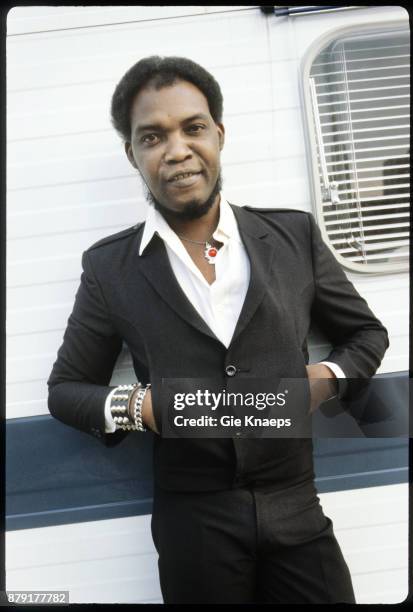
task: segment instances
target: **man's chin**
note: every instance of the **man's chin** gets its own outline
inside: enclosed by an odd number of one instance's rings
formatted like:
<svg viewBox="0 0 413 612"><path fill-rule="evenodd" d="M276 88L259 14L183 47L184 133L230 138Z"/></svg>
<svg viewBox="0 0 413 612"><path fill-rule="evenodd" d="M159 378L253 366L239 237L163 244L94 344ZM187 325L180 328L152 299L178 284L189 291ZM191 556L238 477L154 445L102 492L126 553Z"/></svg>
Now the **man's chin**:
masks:
<svg viewBox="0 0 413 612"><path fill-rule="evenodd" d="M182 207L178 210L170 208L166 206L156 199L145 185L145 195L148 202L154 206L154 208L164 216L181 220L192 220L200 218L206 214L211 209L215 202L217 196L220 192L222 187L222 181L221 176L219 176L211 193L207 199L203 200L199 198L195 198L182 205Z"/></svg>
<svg viewBox="0 0 413 612"><path fill-rule="evenodd" d="M208 200L204 201L196 199L190 201L182 205L182 207L178 210L167 207L162 204L157 200L154 199L152 202L156 210L158 210L163 215L183 220L192 220L200 218L208 212L214 203L215 197L211 203L209 197Z"/></svg>

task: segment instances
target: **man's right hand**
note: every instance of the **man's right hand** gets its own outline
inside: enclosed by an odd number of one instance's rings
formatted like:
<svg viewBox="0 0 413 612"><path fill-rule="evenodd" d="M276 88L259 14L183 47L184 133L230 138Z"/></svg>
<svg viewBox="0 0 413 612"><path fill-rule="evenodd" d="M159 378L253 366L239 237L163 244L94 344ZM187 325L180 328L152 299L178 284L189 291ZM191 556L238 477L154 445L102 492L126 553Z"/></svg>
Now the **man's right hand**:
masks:
<svg viewBox="0 0 413 612"><path fill-rule="evenodd" d="M141 410L143 424L148 428L155 432L155 433L159 434L154 417L153 412L151 390L150 388L146 391ZM132 421L134 418L133 412L134 410L134 406L135 394L139 391L136 389L133 394L130 403L131 408L130 409Z"/></svg>

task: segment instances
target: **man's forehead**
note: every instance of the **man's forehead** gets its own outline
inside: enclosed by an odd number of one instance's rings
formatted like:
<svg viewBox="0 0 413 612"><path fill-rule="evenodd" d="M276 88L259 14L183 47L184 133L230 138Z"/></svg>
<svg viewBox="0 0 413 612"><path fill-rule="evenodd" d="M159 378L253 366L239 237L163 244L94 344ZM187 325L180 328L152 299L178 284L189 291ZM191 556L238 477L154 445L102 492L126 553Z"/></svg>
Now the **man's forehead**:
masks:
<svg viewBox="0 0 413 612"><path fill-rule="evenodd" d="M142 120L158 121L163 119L172 118L183 120L190 116L197 114L211 118L207 99L203 93L194 85L186 81L177 81L170 85L165 85L158 89L151 85L145 87L136 95L131 108L132 115L140 124Z"/></svg>

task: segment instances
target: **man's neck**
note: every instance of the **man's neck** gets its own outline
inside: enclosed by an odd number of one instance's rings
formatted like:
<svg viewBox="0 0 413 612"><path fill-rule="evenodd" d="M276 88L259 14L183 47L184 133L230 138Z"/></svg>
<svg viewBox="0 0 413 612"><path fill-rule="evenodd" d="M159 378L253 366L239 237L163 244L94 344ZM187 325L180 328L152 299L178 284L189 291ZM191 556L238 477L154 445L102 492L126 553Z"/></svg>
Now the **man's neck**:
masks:
<svg viewBox="0 0 413 612"><path fill-rule="evenodd" d="M220 194L218 194L214 203L207 213L198 219L188 220L184 220L178 219L174 216L170 216L167 212L162 213L165 219L171 228L176 234L181 235L192 240L203 241L209 240L218 225L220 214Z"/></svg>

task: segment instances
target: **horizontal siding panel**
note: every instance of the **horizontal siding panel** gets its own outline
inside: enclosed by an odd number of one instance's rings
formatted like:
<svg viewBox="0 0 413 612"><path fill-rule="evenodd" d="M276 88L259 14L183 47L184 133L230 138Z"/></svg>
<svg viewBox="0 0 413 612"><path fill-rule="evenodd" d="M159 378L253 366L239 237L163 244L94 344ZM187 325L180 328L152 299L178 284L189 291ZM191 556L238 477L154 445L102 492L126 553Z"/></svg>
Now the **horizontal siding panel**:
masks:
<svg viewBox="0 0 413 612"><path fill-rule="evenodd" d="M8 359L7 367L6 402L6 419L50 414L47 405L47 397L48 393L47 380L50 374L53 364L57 357L56 353L63 339L63 331L55 332L57 338L49 355L39 357L40 365L36 366L30 374L23 377L17 366L16 360ZM122 351L118 358L109 385L125 384L137 379L136 378L128 351ZM30 363L35 363L38 357L34 355L29 358ZM50 338L54 334L50 332L43 335ZM20 339L30 338L30 335L21 335ZM40 338L41 334L33 334L33 338ZM23 351L19 354L24 355ZM14 375L17 379L13 380Z"/></svg>
<svg viewBox="0 0 413 612"><path fill-rule="evenodd" d="M163 601L159 586L154 580L152 576L141 578L138 574L140 565L138 565L135 572L128 578L121 578L118 580L107 580L103 583L100 583L93 588L86 584L79 588L71 588L71 601L74 603L122 603L153 603L162 604ZM157 564L155 557L152 562L155 573L157 570Z"/></svg>
<svg viewBox="0 0 413 612"><path fill-rule="evenodd" d="M409 361L409 356L408 352L396 354L394 350L394 354L390 354L384 358L382 364L378 370L378 373L385 373L397 371L406 371L408 367ZM405 338L404 345L406 341Z"/></svg>
<svg viewBox="0 0 413 612"><path fill-rule="evenodd" d="M10 403L13 407L13 409L7 412L7 418L18 418L24 415L18 410L17 406L23 405L27 402L34 400L43 400L47 395L47 387L45 379L32 381L29 372L29 377L26 377L24 384L19 383L7 382L6 387L6 406ZM46 411L38 413L39 414L46 414Z"/></svg>
<svg viewBox="0 0 413 612"><path fill-rule="evenodd" d="M284 158L299 158L303 151L304 134L301 124L297 122L297 109L293 108L284 108L279 111L274 110L274 127L272 135L272 139L274 150L274 157L277 159ZM302 177L306 179L307 185L307 194L308 192L308 177L306 172Z"/></svg>
<svg viewBox="0 0 413 612"><path fill-rule="evenodd" d="M300 106L299 87L299 79L294 77L298 77L299 71L299 64L297 60L285 60L283 61L275 61L271 63L271 79L273 84L274 102L274 110L279 110L287 108ZM300 121L299 125L302 125Z"/></svg>
<svg viewBox="0 0 413 612"><path fill-rule="evenodd" d="M279 207L310 211L310 203L308 199L306 178L298 178L294 181L273 178L273 172L278 174L278 161L268 163L263 161L257 164L253 163L246 164L232 173L230 168L226 168L224 178L228 184L228 189L224 187L227 195L234 204L261 207ZM261 176L261 180L254 181L254 176ZM239 174L237 183L231 180ZM242 168L244 169L244 175L238 171ZM296 159L290 159L290 164L294 163Z"/></svg>
<svg viewBox="0 0 413 612"><path fill-rule="evenodd" d="M110 101L117 82L111 82L102 85L98 83L88 88L73 85L62 89L60 97L55 103L49 102L43 106L43 98L48 96L49 89L45 89L43 96L37 93L32 97L32 93L23 92L19 93L21 105L25 108L25 112L10 112L8 116L8 134L11 142L29 139L53 137L79 132L106 130L111 127L109 114ZM225 69L220 76L216 71L215 75L221 84L226 106L233 109L232 113L228 112L225 116L232 117L247 114L254 118L256 113L269 112L272 108L272 102L268 66L258 64ZM40 103L40 109L36 116L37 121L31 121L32 114L30 108ZM12 100L8 100L9 107L14 109ZM230 78L235 78L236 82L226 83ZM124 72L119 70L118 79ZM62 112L66 120L62 123ZM260 95L255 94L259 89Z"/></svg>
<svg viewBox="0 0 413 612"><path fill-rule="evenodd" d="M391 603L401 601L407 596L408 564L408 483L346 491L344 495L335 493L324 493L319 496L325 514L333 519L334 531L351 573L357 603Z"/></svg>
<svg viewBox="0 0 413 612"><path fill-rule="evenodd" d="M100 81L95 78L79 84L75 79L59 86L13 91L9 90L7 100L10 111L8 115L8 129L11 142L17 139L43 137L64 131L70 133L71 123L61 122L62 111L81 129L88 129L88 118L82 118L83 109L95 107L100 110L99 118L103 130L111 126L106 121L109 115L111 98L118 80L127 69L123 67L116 70L116 80L105 78ZM256 112L269 111L273 108L270 74L270 66L266 61L246 64L237 64L231 67L220 68L213 74L219 81L223 92L226 108L233 110L227 116L237 116L244 113L252 115ZM33 105L38 108L36 116L41 118L41 124L31 121ZM284 107L296 106L296 98L292 98ZM25 127L19 125L19 121L25 119ZM283 78L287 84L287 75L283 73ZM44 126L50 130L50 134L44 131ZM260 96L255 95L259 86ZM108 66L105 62L104 67L108 71ZM248 81L244 82L247 75Z"/></svg>
<svg viewBox="0 0 413 612"><path fill-rule="evenodd" d="M16 358L24 356L25 352L30 355L39 352L50 352L53 350L57 351L57 349L61 342L63 337L63 330L55 330L42 333L10 336L11 335L6 336L6 349L8 358ZM72 301L73 299L74 293L72 293Z"/></svg>
<svg viewBox="0 0 413 612"><path fill-rule="evenodd" d="M57 282L64 280L73 280L80 277L80 266L78 253L69 255L63 255L59 257L51 257L42 265L38 265L30 267L26 262L11 264L8 267L8 280L9 286L20 286L35 285L40 283ZM55 307L50 304L50 308Z"/></svg>
<svg viewBox="0 0 413 612"><path fill-rule="evenodd" d="M143 585L145 581L153 579L156 569L156 562L155 553L147 554L138 553L134 555L130 554L129 559L131 565L128 577L124 569L112 561L117 556L110 552L110 547L108 547L107 558L99 558L100 550L95 552L96 556L83 561L71 562L68 567L66 563L47 565L47 569L43 566L31 568L30 577L24 589L57 589L62 590L89 586L93 588L105 584L113 584L127 580L135 580ZM8 570L7 574L10 581L13 581L13 575L17 570ZM113 538L111 542L113 548Z"/></svg>
<svg viewBox="0 0 413 612"><path fill-rule="evenodd" d="M53 364L56 359L56 351L48 353L38 353L31 355L23 355L17 358L9 358L6 365L7 379L10 383L24 383L27 379L27 372L29 371L32 380L46 380L50 374ZM127 366L123 361L120 365L123 369L131 367L131 361ZM71 308L67 309L67 314L70 313Z"/></svg>
<svg viewBox="0 0 413 612"><path fill-rule="evenodd" d="M124 200L128 198L143 198L138 177L129 171L128 176L116 177L111 179L105 178L95 182L90 181L75 183L68 183L64 185L54 185L32 188L30 190L10 191L7 198L8 206L8 220L19 214L24 217L23 213L30 213L35 214L37 209L48 210L61 206L65 208L73 206L77 207L81 206L85 208L90 205L95 205L103 201L111 201ZM97 220L94 216L91 229L96 230ZM47 233L47 223L43 230L43 234ZM117 219L113 219L114 225Z"/></svg>
<svg viewBox="0 0 413 612"><path fill-rule="evenodd" d="M8 166L8 178L9 191L26 189L71 182L83 182L128 175L137 176L137 170L133 171L132 167L127 160L125 155L121 153L121 148L119 144L119 150L115 150L92 155L84 155L78 151L77 156L74 151L72 156L68 156L60 160L53 160L49 159L32 161Z"/></svg>
<svg viewBox="0 0 413 612"><path fill-rule="evenodd" d="M10 142L8 146L8 161L10 186L11 210L20 209L17 205L19 196L17 189L38 185L54 185L57 181L56 170L67 173L59 180L65 179L65 189L68 182L82 179L85 172L87 181L93 180L92 168L88 170L88 162L92 157L102 158L100 174L107 179L107 169L103 162L108 156L116 155L123 164L121 169L129 175L122 180L130 181L132 177L137 177L127 162L120 139L109 126L106 131L79 133L73 133L66 136L48 137L44 134L41 139L26 140L24 148L20 143ZM224 154L229 163L251 160L251 147L269 147L270 152L264 150L264 156L276 160L277 166L273 171L273 175L293 180L300 176L307 181L307 170L302 149L302 129L297 127L297 109L291 108L276 113L264 111L260 113L251 112L245 117L225 115L226 139ZM275 131L282 130L283 138L294 141L294 147L286 154L283 147L273 145L272 125L276 125ZM79 158L79 152L87 152L87 157ZM22 194L23 202L28 206L26 194ZM79 177L76 170L79 166L83 174ZM294 165L289 159L294 156ZM254 145L254 140L258 140L258 144ZM263 156L261 151L259 157Z"/></svg>
<svg viewBox="0 0 413 612"><path fill-rule="evenodd" d="M25 334L12 336L7 336L7 353L9 358L14 359L24 357L25 353L24 349L26 346L26 355L33 355L39 352L39 345L43 348L42 352L45 353L50 352L53 350L57 352L57 349L61 344L63 337L64 328L57 330L48 330L42 333ZM123 353L121 352L119 359ZM123 349L127 352L126 348Z"/></svg>
<svg viewBox="0 0 413 612"><path fill-rule="evenodd" d="M36 7L14 7L8 12L7 31L10 36L48 30L61 30L63 21L66 28L86 27L91 26L95 27L125 21L140 21L190 16L196 14L200 15L209 13L230 12L250 10L257 10L254 6L246 6L236 7L230 6L164 6L160 7L152 6L125 7L121 6L111 7L87 7L83 6L67 7L40 6Z"/></svg>
<svg viewBox="0 0 413 612"><path fill-rule="evenodd" d="M401 597L406 598L408 591L408 576L407 567L400 569L396 568L383 571L365 572L362 576L361 574L354 576L353 581L354 586L360 593L362 597L369 597L369 593L372 592L372 585L380 585L381 588L390 588L398 591Z"/></svg>
<svg viewBox="0 0 413 612"><path fill-rule="evenodd" d="M163 50L177 45L195 50L200 48L205 50L218 48L227 43L227 54L217 58L221 64L225 64L224 60L236 63L237 58L244 62L252 57L259 59L268 51L268 40L265 34L267 23L256 6L253 10L239 11L233 7L234 14L206 14L201 17L190 15L186 18L171 18L144 23L134 20L127 23L114 24L99 28L83 28L76 30L68 28L66 32L47 33L35 36L9 37L8 42L12 60L16 59L21 64L22 59L27 65L35 65L41 62L49 62L51 66L64 58L78 60L88 56L100 56L102 51L106 52L105 56L126 56L133 53L138 58L143 52L149 55L155 47L160 55L165 54ZM36 55L25 55L28 49L35 40L38 48ZM51 44L56 52L51 57L48 51ZM71 42L74 37L77 41L76 48L72 47ZM211 31L216 33L211 46ZM186 36L184 41L180 37L184 32ZM66 25L62 17L61 28ZM228 39L231 43L228 49ZM256 56L259 51L262 56Z"/></svg>
<svg viewBox="0 0 413 612"><path fill-rule="evenodd" d="M46 380L50 374L53 364L56 359L56 354L54 353L44 354L39 353L34 356L21 357L17 359L7 359L6 372L7 380L11 383L24 383L27 379L27 372L30 371L30 380Z"/></svg>
<svg viewBox="0 0 413 612"><path fill-rule="evenodd" d="M80 156L54 161L47 160L16 165L8 167L8 181L10 193L32 189L48 188L59 185L63 191L69 183L106 181L119 178L128 179L133 177L138 185L140 185L140 178L138 172L132 168L119 146L119 150L110 154L101 154L97 156ZM268 120L264 119L261 124L256 119L252 124L255 128L255 145L250 145L253 136L248 134L243 138L234 138L232 143L226 150L223 160L224 168L235 165L239 174L239 165L247 163L251 164L268 161L272 161L272 146L267 130ZM35 212L44 208L40 205L34 207L32 201L31 211ZM9 206L9 215L17 214L13 206ZM294 153L292 148L284 154L291 157ZM27 200L27 193L23 193L22 198ZM294 134L290 133L291 138L294 139ZM14 198L19 199L18 193ZM58 200L56 206L61 205Z"/></svg>
<svg viewBox="0 0 413 612"><path fill-rule="evenodd" d="M163 19L169 19L209 13L244 10L250 7L242 7L238 8L229 6L215 7L193 6L165 6L159 7L153 6L125 7L121 6L111 7L87 7L83 6L69 7L55 7L51 6L45 7L14 7L8 12L7 29L9 36L27 33L60 30L63 22L65 28L72 28L92 26L104 26L119 22L144 21Z"/></svg>
<svg viewBox="0 0 413 612"><path fill-rule="evenodd" d="M363 277L350 271L346 271L346 274L353 283L359 283L363 288L364 295L369 296L369 299L377 299L373 297L379 295L383 294L383 275L377 276L379 275L363 276ZM408 275L402 274L386 275L386 291L393 292L406 292L409 287L409 282Z"/></svg>
<svg viewBox="0 0 413 612"><path fill-rule="evenodd" d="M351 565L354 575L362 574L368 568L367 572L376 572L393 570L391 568L403 568L402 572L405 571L405 580L407 576L407 571L408 549L407 544L400 543L399 545L387 546L383 545L376 547L369 547L362 551L352 553L348 560ZM387 536L382 532L381 536L383 539ZM388 588L394 585L387 584Z"/></svg>
<svg viewBox="0 0 413 612"><path fill-rule="evenodd" d="M108 105L115 86L109 84L106 89L103 99L106 103L105 106L92 103L86 98L79 97L76 91L69 97L63 109L58 109L46 112L41 108L36 114L36 121L32 120L33 116L31 111L24 113L15 114L10 112L7 119L7 129L9 137L12 141L16 140L23 141L27 138L32 139L39 138L43 136L50 137L67 134L78 131L95 131L110 127ZM28 99L28 109L30 109L30 97L23 93ZM64 115L64 122L61 121Z"/></svg>
<svg viewBox="0 0 413 612"><path fill-rule="evenodd" d="M404 602L408 595L408 588L407 583L404 589L398 589L386 590L376 589L373 591L369 590L359 595L358 603L368 603L372 604L391 603L400 603Z"/></svg>
<svg viewBox="0 0 413 612"><path fill-rule="evenodd" d="M24 147L21 140L16 141L10 140L7 145L8 159L8 167L30 163L48 164L77 158L81 152L86 152L90 156L110 152L117 152L120 156L124 155L121 140L108 122L107 128L97 131L74 132L66 135L49 137L44 132L39 138L31 139L24 139Z"/></svg>
<svg viewBox="0 0 413 612"><path fill-rule="evenodd" d="M93 225L100 228L107 227L107 235L134 225L138 222L136 211L139 203L129 199L125 201L105 201L89 206L76 206L65 208L37 210L21 215L15 215L9 214L9 221L8 225L10 238L21 238L46 235L52 235L89 229ZM67 280L67 275L61 278L53 276L53 268L59 266L58 261L64 261L76 254L73 253L69 255L55 256L53 254L49 256L50 262L46 265L51 268L51 275L50 280ZM22 282L21 274L18 263L10 264L8 280L12 286ZM70 266L65 264L59 268L66 273ZM114 222L118 225L118 229L112 230ZM140 203L143 208L143 200Z"/></svg>
<svg viewBox="0 0 413 612"><path fill-rule="evenodd" d="M276 179L293 187L294 181L305 181L307 184L307 189L305 203L310 207L308 192L308 178L306 158L302 147L300 153L291 157L283 155L282 149L278 148L274 150L274 156L276 163L274 170ZM281 203L277 203L277 198L274 194L273 198L275 203L273 206L281 206ZM288 111L283 111L285 120L288 121Z"/></svg>
<svg viewBox="0 0 413 612"><path fill-rule="evenodd" d="M93 134L83 138L83 143L79 143L80 151L87 151L87 155L80 154L79 150L65 151L65 156L60 159L39 159L26 161L20 160L18 164L8 165L8 180L9 190L23 190L45 186L78 182L105 180L119 176L134 176L140 182L138 172L131 167L123 151L123 147L120 142L116 144L116 149L111 151L105 150L92 154L88 152L88 144L93 138ZM248 123L248 130L242 129L242 120L234 121L227 131L229 135L223 158L223 164L238 164L260 159L271 159L273 155L271 132L267 129L271 124L271 112L252 116ZM301 145L299 136L296 130L285 132L291 141L290 148L282 154L290 156L298 153ZM244 136L238 137L240 132L244 132Z"/></svg>
<svg viewBox="0 0 413 612"><path fill-rule="evenodd" d="M173 55L188 56L206 67L218 78L217 69L224 66L233 67L242 64L260 64L268 59L268 41L266 35L266 21L257 10L256 14L237 15L235 24L232 15L216 15L204 16L201 23L198 17L140 24L135 23L98 29L72 30L33 37L22 37L18 39L8 39L7 50L11 62L16 63L8 77L8 86L11 91L43 87L57 87L71 82L78 83L98 82L104 79L116 83L124 72L141 57L152 55ZM78 70L79 62L82 62L82 72ZM31 52L35 43L36 53ZM54 55L49 54L52 46Z"/></svg>
<svg viewBox="0 0 413 612"><path fill-rule="evenodd" d="M144 218L144 207L146 203L140 190L139 178L132 175L124 178L104 179L99 181L76 184L34 188L30 190L31 198L29 203L26 192L10 194L8 209L9 239L27 238L62 233L77 231L106 227L109 235L115 221L119 230L134 224ZM251 159L248 163L226 165L224 169L225 193L228 199L235 204L276 207L303 208L309 211L309 203L306 191L307 181L305 177L293 180L274 180L273 173L277 173L278 161ZM130 190L127 198L122 198L116 187L124 182L122 192ZM33 207L33 201L41 202L41 206ZM84 202L86 197L90 197L89 201Z"/></svg>
<svg viewBox="0 0 413 612"><path fill-rule="evenodd" d="M43 592L69 590L69 603L122 603L126 600L141 603L148 601L163 603L159 585L156 579L157 565L157 556L141 558L134 556L128 557L128 563L124 563L120 566L109 559L106 563L91 561L74 568L71 564L68 568L47 566L36 572L29 572L30 579L25 581L24 570L9 578L7 590L39 590ZM43 577L40 581L38 576Z"/></svg>
<svg viewBox="0 0 413 612"><path fill-rule="evenodd" d="M69 255L75 252L80 263L82 252L101 239L113 233L127 228L123 225L119 227L112 226L113 231L109 228L89 228L85 231L75 232L69 232L39 236L10 239L7 244L7 259L8 265L17 264L27 259L27 253L34 253L33 259L37 261L39 265L46 265L43 262L54 253L59 253L63 255ZM57 283L41 290L37 288L28 287L25 294L24 288L9 289L8 298L10 304L23 305L27 302L35 307L41 304L50 303L55 299L59 302L73 299L74 293L70 294L71 289L77 287L71 282L66 282L62 279L62 283ZM141 216L145 215L142 211Z"/></svg>
<svg viewBox="0 0 413 612"><path fill-rule="evenodd" d="M6 418L9 419L25 417L29 417L41 415L45 415L49 413L47 406L47 400L45 396L41 399L34 400L34 399L24 402L20 401L6 404ZM46 396L46 389L44 394Z"/></svg>
<svg viewBox="0 0 413 612"><path fill-rule="evenodd" d="M22 406L33 400L45 399L47 396L47 387L45 378L38 380L31 380L30 372L23 384L19 382L7 382L6 387L6 402L11 404L14 408L7 413L7 418L16 418L24 416L33 416L32 414L28 415L22 413L18 411L16 406L22 404ZM48 414L47 410L35 414Z"/></svg>
<svg viewBox="0 0 413 612"><path fill-rule="evenodd" d="M31 356L23 357L8 360L6 370L7 374L7 378L10 384L15 383L24 384L27 380L27 371L30 371L31 380L46 381L49 376L56 358L56 352L46 354L38 354ZM119 375L131 374L134 379L132 362L128 364L121 363L117 369L119 369ZM45 387L43 397L46 397L46 392L47 388Z"/></svg>
<svg viewBox="0 0 413 612"><path fill-rule="evenodd" d="M138 517L132 517L107 521L90 522L64 525L64 528L58 527L30 530L32 538L40 537L43 531L42 543L47 550L47 564L81 563L93 559L115 558L119 558L137 554L138 550L140 555L156 554L150 531L150 515ZM27 538L23 529L12 532L7 532L7 538L12 534L16 534L12 551L8 561L9 572L32 566L39 562L39 549L27 545ZM76 548L70 544L77 538Z"/></svg>
<svg viewBox="0 0 413 612"><path fill-rule="evenodd" d="M69 7L49 7L14 7L8 12L7 27L7 32L9 36L20 34L50 30L60 30L63 23L65 28L71 28L92 26L96 27L123 21L140 21L156 19L162 19L197 14L201 15L208 10L203 6L150 7L87 7L83 6Z"/></svg>
<svg viewBox="0 0 413 612"><path fill-rule="evenodd" d="M358 602L362 604L365 603L375 604L388 603L401 603L405 601L408 595L408 587L407 582L404 588L385 590L380 588L369 589L369 590L360 592Z"/></svg>
<svg viewBox="0 0 413 612"><path fill-rule="evenodd" d="M111 177L112 169L111 163L107 163L102 167L97 169L100 174L100 180L94 180L86 164L79 162L78 167L84 179L81 183L73 183L73 174L68 177L69 181L63 184L31 187L29 199L26 190L10 191L8 197L8 215L10 224L16 219L17 229L11 232L9 238L27 237L27 231L18 227L18 223L33 227L33 222L26 222L26 214L42 215L44 211L67 209L87 209L105 201L114 202L121 200L130 201L131 209L146 206L142 195L140 179L127 165L127 161L118 155L117 159L125 175L118 177ZM274 160L269 159L259 160L252 158L242 163L224 164L225 193L234 203L243 204L278 206L302 205L307 210L309 206L307 176L301 172L301 167L304 162L301 156L296 158L283 159L279 148L280 157ZM263 183L265 188L265 203L258 196L245 198L241 191L250 185L257 190L262 190ZM48 225L42 221L39 225L42 229L42 235L48 231ZM19 186L22 169L16 175L14 184ZM94 215L93 224L99 226L100 218ZM298 171L294 174L290 168L298 163ZM288 175L283 171L290 167ZM47 166L42 171L47 174ZM264 153L269 154L268 148ZM92 232L94 227L90 224ZM144 218L144 213L139 216Z"/></svg>
<svg viewBox="0 0 413 612"><path fill-rule="evenodd" d="M407 525L408 517L408 485L390 485L385 487L371 487L367 489L348 491L344 499L338 503L335 494L327 493L319 495L325 513L334 513L336 528L340 531L354 528L354 516L357 516L357 528L366 528L393 522L402 522ZM369 513L363 512L362 507L369 503ZM365 543L360 541L360 548L364 548ZM401 544L404 540L399 538L397 544ZM368 541L374 546L374 541ZM379 542L384 544L383 539Z"/></svg>

